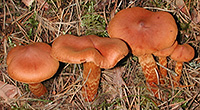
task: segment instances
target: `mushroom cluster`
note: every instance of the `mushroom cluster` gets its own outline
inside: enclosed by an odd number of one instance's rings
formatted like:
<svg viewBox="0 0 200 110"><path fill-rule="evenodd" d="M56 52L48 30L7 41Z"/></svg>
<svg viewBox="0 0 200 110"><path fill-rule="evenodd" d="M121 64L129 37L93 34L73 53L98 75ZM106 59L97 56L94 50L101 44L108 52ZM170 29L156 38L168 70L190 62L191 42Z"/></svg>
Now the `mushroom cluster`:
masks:
<svg viewBox="0 0 200 110"><path fill-rule="evenodd" d="M59 62L78 64L83 64L83 77L84 81L82 91L83 96L86 101L93 101L97 94L101 72L101 68L108 69L112 68L123 58L129 53L128 45L130 47L131 53L137 56L145 77L146 79L146 83L149 87L149 90L153 92L156 97L158 97L158 92L157 85L166 83L163 78L167 76L167 70L157 66L154 56L158 56L160 64L167 68L167 61L166 57L170 56L170 58L176 61L175 71L178 75L172 78L176 81L174 82L179 82L182 70L183 62L189 62L194 56L194 49L188 44L179 45L176 40L176 38L178 31L176 23L172 15L166 12L158 11L160 12L154 12L138 7L131 8L122 10L115 15L108 24L108 33L111 38L105 38L94 35L90 35L78 37L73 35L62 35L56 38L51 47L47 44L43 43L36 43L25 46L18 46L14 48L9 52L7 57L8 73L10 77L18 81L29 84L29 88L37 97L45 94L47 90L42 84L41 82L53 76L56 72L59 66ZM173 83L176 87L177 83Z"/></svg>
<svg viewBox="0 0 200 110"><path fill-rule="evenodd" d="M118 61L125 57L128 53L128 48L127 46L122 40L113 38L114 39L108 38L99 37L95 35L90 35L78 37L73 35L62 35L60 36L53 42L52 47L51 56L53 57L59 61L66 63L84 64L83 65L83 77L85 84L82 89L83 95L86 101L93 101L97 93L101 72L101 68L107 69L112 68L116 65Z"/></svg>
<svg viewBox="0 0 200 110"><path fill-rule="evenodd" d="M158 94L156 86L160 83L164 83L164 81L159 80L167 76L167 71L161 67L159 68L158 68L154 59L153 55L158 56L160 64L166 67L167 65L167 61L166 57L171 55L172 59L175 53L178 44L176 40L176 38L178 31L176 23L172 15L167 12L160 11L158 12L153 12L140 7L135 7L131 8L122 10L115 15L111 20L109 23L108 28L108 33L111 38L119 38L123 40L129 45L131 49L133 54L138 57L140 65L141 65L144 75L146 78L147 85L149 85L150 89L154 94L157 98ZM188 60L183 60L186 61L190 61ZM187 49L184 50L187 51Z"/></svg>
<svg viewBox="0 0 200 110"><path fill-rule="evenodd" d="M11 49L8 54L7 57L8 73L11 78L20 82L26 83L30 85L29 86L30 92L31 90L33 94L39 97L47 92L47 90L46 88L41 82L50 78L56 73L59 66L59 62L55 59L50 56L51 47L47 44L45 43L41 43L37 42L39 43L34 43L29 45L23 46L17 46Z"/></svg>

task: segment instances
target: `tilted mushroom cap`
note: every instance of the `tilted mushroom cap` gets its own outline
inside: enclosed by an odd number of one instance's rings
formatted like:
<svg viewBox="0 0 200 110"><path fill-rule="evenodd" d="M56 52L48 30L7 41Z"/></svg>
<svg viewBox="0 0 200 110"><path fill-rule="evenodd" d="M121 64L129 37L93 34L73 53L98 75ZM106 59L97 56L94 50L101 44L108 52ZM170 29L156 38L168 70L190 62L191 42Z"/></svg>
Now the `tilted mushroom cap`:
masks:
<svg viewBox="0 0 200 110"><path fill-rule="evenodd" d="M175 48L177 47L178 43L176 40L173 45L170 47L157 51L154 53L152 53L156 56L158 56L165 57L171 55Z"/></svg>
<svg viewBox="0 0 200 110"><path fill-rule="evenodd" d="M115 15L113 19L109 22L108 28L108 32L111 38L118 38L122 39L126 42L127 42L131 49L132 49L132 53L138 56L141 55L152 53L169 47L172 46L176 38L177 34L177 26L174 19L169 13L160 11L158 12L154 12L138 7L133 7L135 8L131 8L122 10Z"/></svg>
<svg viewBox="0 0 200 110"><path fill-rule="evenodd" d="M50 78L51 77L55 74L59 66L59 62L50 56L51 47L47 44L43 43L35 43L25 46L19 46L12 48L8 54L7 58L8 72L9 76L15 80L22 82L31 84L32 83L38 83Z"/></svg>
<svg viewBox="0 0 200 110"><path fill-rule="evenodd" d="M58 60L62 62L69 63L73 63L80 64L86 62L95 62L93 63L102 68L111 68L115 66L119 60L121 60L124 56L128 54L128 50L127 46L122 40L116 39L107 38L99 37L95 35L91 35L79 37L71 35L63 35L61 36L60 36L53 42L52 47L51 55Z"/></svg>
<svg viewBox="0 0 200 110"><path fill-rule="evenodd" d="M193 48L194 47L192 47L188 44L184 44L182 45L178 45L173 52L170 57L172 58L170 59L172 59L179 62L187 62L193 59L195 54L195 52Z"/></svg>
<svg viewBox="0 0 200 110"><path fill-rule="evenodd" d="M93 35L89 35L86 37L89 37L93 43L93 44L95 48L96 49L97 49L101 56L103 56L102 62L101 60L99 60L100 62L99 64L101 68L105 68L106 69L114 67L119 61L127 55L129 51L127 46L126 43L119 39L113 38L106 38L100 37Z"/></svg>

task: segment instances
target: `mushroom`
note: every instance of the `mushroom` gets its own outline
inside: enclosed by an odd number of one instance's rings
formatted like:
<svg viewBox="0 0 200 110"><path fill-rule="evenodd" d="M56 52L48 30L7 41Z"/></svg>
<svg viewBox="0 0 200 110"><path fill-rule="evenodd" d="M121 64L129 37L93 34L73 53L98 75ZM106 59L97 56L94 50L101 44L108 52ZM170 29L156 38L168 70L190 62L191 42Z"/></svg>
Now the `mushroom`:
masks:
<svg viewBox="0 0 200 110"><path fill-rule="evenodd" d="M109 23L108 28L108 33L111 38L119 38L125 41L130 47L132 51L132 54L138 56L143 72L146 78L146 82L150 85L151 89L154 93L155 96L158 96L156 92L158 90L153 88L156 87L156 84L159 84L159 79L158 81L160 74L158 68L152 54L171 47L175 42L177 34L178 33L177 26L174 19L169 13L161 11L157 12L153 12L140 7L135 7L131 8L125 9L119 12L113 17Z"/></svg>
<svg viewBox="0 0 200 110"><path fill-rule="evenodd" d="M83 79L85 83L85 85L82 89L83 95L86 101L93 101L97 93L97 89L98 89L101 71L101 68L107 69L112 68L116 65L118 61L119 61L123 58L128 54L128 48L126 44L121 40L119 39L115 39L99 37L95 35L90 35L79 37L72 35L61 35L53 42L52 47L51 56L62 62L69 63L82 64L83 62Z"/></svg>
<svg viewBox="0 0 200 110"><path fill-rule="evenodd" d="M154 55L159 57L159 63L163 66L159 68L160 72L160 77L159 75L160 79L160 82L161 84L165 84L165 82L164 78L167 77L167 68L166 70L167 66L167 61L166 57L172 54L172 53L177 46L178 44L176 40L175 42L171 47L163 49L163 50L158 51L152 54L154 54Z"/></svg>
<svg viewBox="0 0 200 110"><path fill-rule="evenodd" d="M41 82L45 80L50 78L56 73L59 66L59 62L50 56L51 47L47 44L43 43L34 43L29 45L23 46L17 46L11 49L8 54L7 57L8 73L11 78L20 82L27 83L29 86L30 91L35 95L39 97L47 92L46 88Z"/></svg>
<svg viewBox="0 0 200 110"><path fill-rule="evenodd" d="M184 44L182 45L178 45L173 52L170 57L172 59L176 61L175 71L177 74L177 76L174 76L173 79L177 82L181 81L180 80L181 74L182 74L182 70L183 62L188 62L194 58L195 52L193 48L194 47L192 47L188 44ZM176 86L179 84L175 83L174 82L174 86Z"/></svg>

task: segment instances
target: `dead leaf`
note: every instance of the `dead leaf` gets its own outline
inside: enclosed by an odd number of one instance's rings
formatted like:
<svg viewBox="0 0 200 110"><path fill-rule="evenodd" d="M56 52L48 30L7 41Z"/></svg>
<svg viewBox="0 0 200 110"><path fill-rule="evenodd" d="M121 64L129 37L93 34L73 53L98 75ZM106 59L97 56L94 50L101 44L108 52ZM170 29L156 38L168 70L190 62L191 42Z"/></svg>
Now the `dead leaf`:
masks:
<svg viewBox="0 0 200 110"><path fill-rule="evenodd" d="M196 37L199 42L200 40L200 36L198 36Z"/></svg>
<svg viewBox="0 0 200 110"><path fill-rule="evenodd" d="M33 5L31 4L35 1L33 0L22 0L23 3L27 6Z"/></svg>
<svg viewBox="0 0 200 110"><path fill-rule="evenodd" d="M112 99L118 97L118 95L121 93L118 91L122 91L122 86L126 84L125 83L122 77L122 73L124 72L125 68L123 67L116 67L116 68L108 70L103 71L104 75L103 73L104 80L109 84L106 84L102 86L103 92L108 94L110 99ZM109 102L111 102L111 100L106 100Z"/></svg>
<svg viewBox="0 0 200 110"><path fill-rule="evenodd" d="M45 4L44 4L43 8L48 9L49 9L50 6L49 5L46 1L46 4L45 1L46 0L37 0L37 2L41 5L43 5L44 2Z"/></svg>
<svg viewBox="0 0 200 110"><path fill-rule="evenodd" d="M49 4L44 2L46 1L44 0L38 0L36 1L40 4L38 5L43 5L43 3L45 3L43 7L43 8L48 9L49 9ZM27 6L33 5L31 4L35 1L33 0L22 0L23 3Z"/></svg>
<svg viewBox="0 0 200 110"><path fill-rule="evenodd" d="M195 8L191 13L192 21L195 23L199 23L200 21L200 12L198 12Z"/></svg>
<svg viewBox="0 0 200 110"><path fill-rule="evenodd" d="M113 69L114 71L114 72L113 76L114 74L113 79L113 84L115 84L119 87L123 86L124 84L125 86L125 83L122 78L122 76L121 76L124 70L124 68L122 67L117 67Z"/></svg>
<svg viewBox="0 0 200 110"><path fill-rule="evenodd" d="M20 88L18 88L13 85L7 84L1 81L0 82L0 97L1 97L7 101L9 99L15 98L16 96L21 95L21 93L19 89Z"/></svg>
<svg viewBox="0 0 200 110"><path fill-rule="evenodd" d="M176 0L176 5L180 10L182 12L188 16L190 16L189 11L186 5L185 6L185 2L182 0Z"/></svg>

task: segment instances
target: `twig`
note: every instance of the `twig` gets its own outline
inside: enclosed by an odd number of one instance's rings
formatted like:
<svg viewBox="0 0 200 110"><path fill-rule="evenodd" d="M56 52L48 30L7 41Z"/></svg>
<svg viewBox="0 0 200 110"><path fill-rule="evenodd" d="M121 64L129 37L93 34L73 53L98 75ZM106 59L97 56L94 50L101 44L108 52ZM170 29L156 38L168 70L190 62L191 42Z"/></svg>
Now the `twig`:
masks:
<svg viewBox="0 0 200 110"><path fill-rule="evenodd" d="M160 64L161 63L156 62L156 64L165 69L171 73L175 76L178 76L176 75L178 74L173 71L167 68Z"/></svg>

